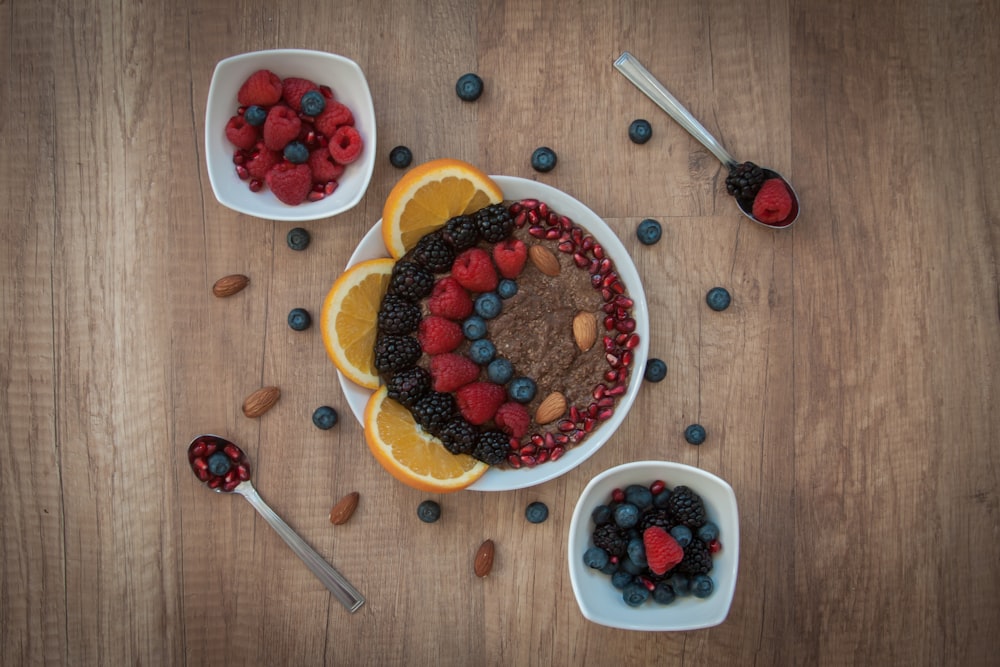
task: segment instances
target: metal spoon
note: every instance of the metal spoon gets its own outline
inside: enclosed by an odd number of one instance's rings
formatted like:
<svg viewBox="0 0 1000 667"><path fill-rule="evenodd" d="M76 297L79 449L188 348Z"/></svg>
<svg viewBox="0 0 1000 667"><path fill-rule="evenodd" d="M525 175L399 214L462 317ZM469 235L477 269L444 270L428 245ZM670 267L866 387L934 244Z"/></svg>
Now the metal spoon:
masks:
<svg viewBox="0 0 1000 667"><path fill-rule="evenodd" d="M219 493L235 493L244 497L342 604L352 613L358 610L366 600L355 587L312 548L270 508L258 494L251 482L249 461L243 451L232 442L215 435L205 434L194 438L188 448L189 463L195 475L211 489Z"/></svg>
<svg viewBox="0 0 1000 667"><path fill-rule="evenodd" d="M626 50L614 63L615 68L659 106L723 163L730 171L739 163L662 84L633 56ZM792 198L792 207L788 217L777 223L767 223L757 219L753 214L749 204L737 199L738 206L745 216L763 226L773 229L782 229L791 226L799 215L799 201L797 195L789 182L777 172L766 168L762 168L766 179L779 178L785 185Z"/></svg>

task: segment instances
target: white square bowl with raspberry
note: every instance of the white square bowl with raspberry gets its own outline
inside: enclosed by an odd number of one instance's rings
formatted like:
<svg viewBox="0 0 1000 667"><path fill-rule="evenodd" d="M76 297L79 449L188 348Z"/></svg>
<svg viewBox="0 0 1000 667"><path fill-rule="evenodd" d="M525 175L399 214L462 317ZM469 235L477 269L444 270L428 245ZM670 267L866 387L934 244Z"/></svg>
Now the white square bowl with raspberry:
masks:
<svg viewBox="0 0 1000 667"><path fill-rule="evenodd" d="M217 64L209 88L205 119L205 151L208 174L214 195L221 204L238 212L260 218L283 221L303 221L329 218L345 212L359 203L367 190L374 168L376 141L376 124L373 104L367 80L358 64L343 56L317 51L294 49L281 49L246 53L226 58ZM286 163L282 168L305 170L297 158L291 166L283 148L272 146L266 152L261 149L265 131L264 124L251 127L242 121L243 113L250 105L240 103L241 89L250 77L261 70L267 70L283 81L292 78L314 82L317 89L323 88L322 96L328 109L336 102L350 110L351 134L362 143L360 155L346 164L338 164L331 158L326 166L340 173L334 178L327 176L325 182L313 182L306 197L296 204L283 203L269 188L265 174L269 170L262 167L250 177L245 166L251 157L265 152L272 163ZM322 154L331 137L307 135L313 121L303 113L298 113L302 120L302 136L296 140L310 153ZM241 129L258 134L258 148L248 146L242 150L227 135L227 126L234 117L239 117ZM283 96L277 103L259 105L265 110L287 104ZM296 183L296 188L306 186L302 183ZM308 174L318 174L318 168Z"/></svg>

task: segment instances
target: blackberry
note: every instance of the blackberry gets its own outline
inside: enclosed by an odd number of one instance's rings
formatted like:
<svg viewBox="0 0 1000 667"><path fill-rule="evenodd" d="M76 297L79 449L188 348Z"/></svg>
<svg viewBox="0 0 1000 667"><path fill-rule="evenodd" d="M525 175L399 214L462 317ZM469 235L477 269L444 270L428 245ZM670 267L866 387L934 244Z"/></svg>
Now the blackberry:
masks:
<svg viewBox="0 0 1000 667"><path fill-rule="evenodd" d="M480 434L477 440L475 448L471 453L473 457L490 465L495 465L500 463L505 460L510 450L509 436L501 431L489 430Z"/></svg>
<svg viewBox="0 0 1000 667"><path fill-rule="evenodd" d="M387 293L382 302L377 319L379 331L389 334L405 335L416 331L421 320L421 311L419 306L412 302L397 295Z"/></svg>
<svg viewBox="0 0 1000 667"><path fill-rule="evenodd" d="M640 527L643 532L648 528L653 526L657 526L669 533L671 529L675 527L676 523L671 517L668 511L664 509L648 509L643 515L640 521Z"/></svg>
<svg viewBox="0 0 1000 667"><path fill-rule="evenodd" d="M421 398L431 390L431 376L427 370L417 365L394 374L387 382L388 396L409 409Z"/></svg>
<svg viewBox="0 0 1000 667"><path fill-rule="evenodd" d="M747 203L752 202L765 180L765 175L762 168L751 162L743 162L731 168L726 180L727 192L739 200Z"/></svg>
<svg viewBox="0 0 1000 667"><path fill-rule="evenodd" d="M480 236L479 227L476 221L472 216L461 215L449 219L442 229L441 234L442 238L458 252L472 247L478 243Z"/></svg>
<svg viewBox="0 0 1000 667"><path fill-rule="evenodd" d="M454 416L440 427L436 435L441 441L446 449L453 454L471 454L475 448L478 436L478 429L461 416Z"/></svg>
<svg viewBox="0 0 1000 667"><path fill-rule="evenodd" d="M453 416L456 410L456 403L454 397L448 393L430 391L413 405L411 411L415 419L421 427L435 436L439 431Z"/></svg>
<svg viewBox="0 0 1000 667"><path fill-rule="evenodd" d="M695 539L683 549L683 558L676 568L678 572L690 575L701 575L706 574L711 571L713 565L711 552L706 544L699 539Z"/></svg>
<svg viewBox="0 0 1000 667"><path fill-rule="evenodd" d="M416 301L430 294L435 282L433 275L427 270L413 262L407 261L398 261L394 267L391 278L388 293L398 295L406 299Z"/></svg>
<svg viewBox="0 0 1000 667"><path fill-rule="evenodd" d="M666 507L676 521L692 529L697 529L706 523L705 509L701 497L687 486L678 486L673 489Z"/></svg>
<svg viewBox="0 0 1000 667"><path fill-rule="evenodd" d="M416 338L408 336L386 335L379 337L375 345L375 353L374 364L376 369L381 372L397 372L413 366L423 353Z"/></svg>
<svg viewBox="0 0 1000 667"><path fill-rule="evenodd" d="M613 556L620 558L626 556L628 540L622 531L615 525L609 522L598 526L593 530L592 539L594 545L603 549Z"/></svg>
<svg viewBox="0 0 1000 667"><path fill-rule="evenodd" d="M455 251L442 237L440 233L433 233L423 237L416 245L411 255L412 260L432 273L441 273L450 269L455 259Z"/></svg>
<svg viewBox="0 0 1000 667"><path fill-rule="evenodd" d="M473 215L483 239L490 243L496 243L508 237L514 229L514 219L504 204L492 204L481 209Z"/></svg>

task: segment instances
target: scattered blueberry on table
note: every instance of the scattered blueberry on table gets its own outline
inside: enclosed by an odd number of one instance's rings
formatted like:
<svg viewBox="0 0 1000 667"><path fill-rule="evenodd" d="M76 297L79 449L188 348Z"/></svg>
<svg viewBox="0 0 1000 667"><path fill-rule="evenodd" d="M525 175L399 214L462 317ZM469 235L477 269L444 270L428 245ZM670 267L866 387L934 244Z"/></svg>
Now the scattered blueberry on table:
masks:
<svg viewBox="0 0 1000 667"><path fill-rule="evenodd" d="M637 144L644 144L652 137L652 128L650 123L644 119L635 119L630 125L628 131L629 140Z"/></svg>
<svg viewBox="0 0 1000 667"><path fill-rule="evenodd" d="M316 408L312 416L312 420L315 426L323 430L331 429L338 422L338 414L335 409L329 406L321 406Z"/></svg>
<svg viewBox="0 0 1000 667"><path fill-rule="evenodd" d="M297 251L301 251L306 249L310 243L311 239L309 232L305 229L300 227L290 229L286 236L286 242L290 249Z"/></svg>
<svg viewBox="0 0 1000 667"><path fill-rule="evenodd" d="M699 424L691 424L685 429L684 436L688 443L694 445L701 445L705 440L707 435L704 427Z"/></svg>
<svg viewBox="0 0 1000 667"><path fill-rule="evenodd" d="M408 147L401 145L392 148L389 156L390 162L393 166L399 169L404 169L412 163L413 156L411 151Z"/></svg>
<svg viewBox="0 0 1000 667"><path fill-rule="evenodd" d="M710 289L706 296L706 302L711 309L715 311L722 311L728 308L731 303L731 297L729 292L725 288L719 287L715 287Z"/></svg>
<svg viewBox="0 0 1000 667"><path fill-rule="evenodd" d="M456 93L461 100L466 101L475 101L482 95L484 88L483 80L477 75L473 73L468 73L461 76L456 83Z"/></svg>
<svg viewBox="0 0 1000 667"><path fill-rule="evenodd" d="M424 500L417 506L417 514L419 519L426 523L431 523L435 522L440 518L441 512L441 507L436 501L430 500Z"/></svg>
<svg viewBox="0 0 1000 667"><path fill-rule="evenodd" d="M531 160L531 164L532 168L539 172L549 172L556 166L557 160L557 155L551 148L543 146L538 148L532 153Z"/></svg>
<svg viewBox="0 0 1000 667"><path fill-rule="evenodd" d="M663 380L667 373L667 366L665 362L657 358L649 358L647 362L644 374L644 378L648 381L653 382L659 382Z"/></svg>
<svg viewBox="0 0 1000 667"><path fill-rule="evenodd" d="M303 331L308 329L312 324L311 316L308 311L302 308L294 308L289 313L287 317L288 326L295 331Z"/></svg>
<svg viewBox="0 0 1000 667"><path fill-rule="evenodd" d="M525 516L528 521L536 524L544 522L548 517L549 511L547 506L539 500L531 503L526 507Z"/></svg>
<svg viewBox="0 0 1000 667"><path fill-rule="evenodd" d="M656 219L647 218L640 222L636 229L637 236L640 242L645 245L652 245L656 243L661 239L662 233L662 226Z"/></svg>

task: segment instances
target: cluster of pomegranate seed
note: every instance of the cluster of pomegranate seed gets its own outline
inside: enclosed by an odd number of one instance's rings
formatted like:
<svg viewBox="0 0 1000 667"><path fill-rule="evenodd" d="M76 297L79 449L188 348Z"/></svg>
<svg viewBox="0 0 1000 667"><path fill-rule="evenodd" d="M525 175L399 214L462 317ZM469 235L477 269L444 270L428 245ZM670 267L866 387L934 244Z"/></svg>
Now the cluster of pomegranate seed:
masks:
<svg viewBox="0 0 1000 667"><path fill-rule="evenodd" d="M234 444L216 436L205 435L198 438L190 445L188 452L189 463L195 475L211 489L232 492L241 482L248 481L251 473L249 462L243 451Z"/></svg>
<svg viewBox="0 0 1000 667"><path fill-rule="evenodd" d="M634 305L602 245L569 218L550 209L547 204L536 199L523 199L508 207L518 228L526 227L532 237L556 242L558 251L571 255L575 266L590 273L592 287L599 291L604 302L602 309L605 314L603 321L605 332L601 339L608 367L601 381L592 388L588 404L569 406L568 415L556 423L556 432L534 433L524 439L511 439L511 451L506 460L512 468L530 467L560 458L569 447L580 442L600 424L613 416L618 399L626 392L635 349L640 343L631 309Z"/></svg>

